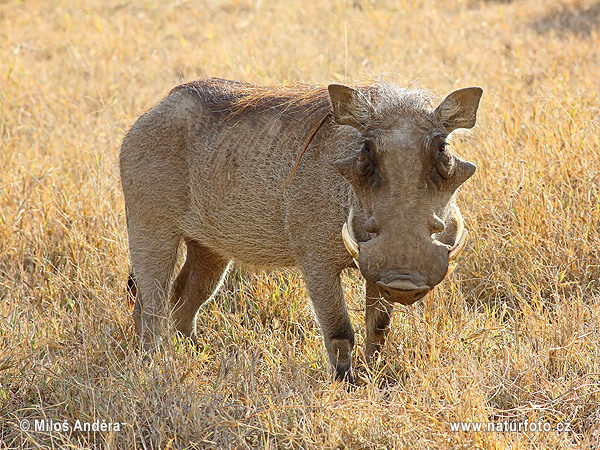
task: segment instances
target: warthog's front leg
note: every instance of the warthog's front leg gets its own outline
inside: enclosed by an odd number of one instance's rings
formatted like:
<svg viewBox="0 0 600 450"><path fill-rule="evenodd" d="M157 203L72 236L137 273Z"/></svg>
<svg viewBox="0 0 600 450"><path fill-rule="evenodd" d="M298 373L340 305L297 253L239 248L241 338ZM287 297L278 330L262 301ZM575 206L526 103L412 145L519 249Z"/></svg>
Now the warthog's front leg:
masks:
<svg viewBox="0 0 600 450"><path fill-rule="evenodd" d="M385 342L389 329L393 307L389 302L382 298L375 284L366 281L366 308L365 312L366 332L366 341L365 356L368 364L370 365L382 348Z"/></svg>
<svg viewBox="0 0 600 450"><path fill-rule="evenodd" d="M304 271L306 286L312 301L317 318L320 324L333 373L335 379L355 383L352 371L352 351L354 344L354 332L352 328L344 296L339 273L332 273L330 268L312 266Z"/></svg>

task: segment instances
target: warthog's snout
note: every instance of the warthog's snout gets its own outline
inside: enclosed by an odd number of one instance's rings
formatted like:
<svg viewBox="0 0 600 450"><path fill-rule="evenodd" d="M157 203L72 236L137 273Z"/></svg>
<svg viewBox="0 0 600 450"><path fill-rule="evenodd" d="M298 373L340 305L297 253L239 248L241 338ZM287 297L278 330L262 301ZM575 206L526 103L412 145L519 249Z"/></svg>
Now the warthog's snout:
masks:
<svg viewBox="0 0 600 450"><path fill-rule="evenodd" d="M342 235L345 246L354 259L356 264L361 270L364 276L373 281L384 298L390 302L405 304L412 304L422 298L455 269L456 260L464 248L468 234L464 228L461 214L455 206L453 230L454 242L451 246L434 239L427 252L421 250L420 254L428 256L423 258L427 263L419 270L404 270L385 268L380 265L384 260L379 258L380 263L370 264L372 258L378 260L377 256L386 253L381 250L382 246L376 238L359 244L356 240L352 228L353 211L351 209L349 217L342 229ZM397 254L407 253L399 251ZM361 255L364 256L360 263Z"/></svg>
<svg viewBox="0 0 600 450"><path fill-rule="evenodd" d="M376 284L380 292L387 301L404 304L411 304L417 301L426 295L432 288L419 280L420 277L416 274L398 274L392 277L388 276L376 282Z"/></svg>

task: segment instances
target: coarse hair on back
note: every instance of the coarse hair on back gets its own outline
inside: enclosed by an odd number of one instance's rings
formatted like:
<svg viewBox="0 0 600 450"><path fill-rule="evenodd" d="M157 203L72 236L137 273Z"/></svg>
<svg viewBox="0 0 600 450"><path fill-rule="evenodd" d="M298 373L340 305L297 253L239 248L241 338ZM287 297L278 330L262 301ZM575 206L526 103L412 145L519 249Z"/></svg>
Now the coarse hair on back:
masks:
<svg viewBox="0 0 600 450"><path fill-rule="evenodd" d="M183 90L194 92L200 97L203 103L210 107L213 112L232 117L249 112L277 112L302 115L305 119L320 111L319 119L332 110L327 85L304 83L290 83L262 85L216 78L204 78L182 84L171 90L170 95ZM391 118L403 117L428 116L431 110L431 93L421 89L411 89L380 78L352 82L348 85L359 92L369 103L373 109L372 126L382 126Z"/></svg>

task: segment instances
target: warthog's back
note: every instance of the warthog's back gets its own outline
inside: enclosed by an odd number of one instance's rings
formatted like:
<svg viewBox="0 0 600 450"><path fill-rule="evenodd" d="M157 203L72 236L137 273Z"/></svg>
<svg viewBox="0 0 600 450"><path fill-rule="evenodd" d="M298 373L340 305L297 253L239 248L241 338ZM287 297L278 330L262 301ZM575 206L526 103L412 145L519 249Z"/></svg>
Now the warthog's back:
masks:
<svg viewBox="0 0 600 450"><path fill-rule="evenodd" d="M315 89L302 85L282 91L270 91L249 85L216 79L208 79L180 86L156 107L140 118L123 142L121 160L123 187L127 198L129 191L138 193L129 197L144 200L140 207L152 209L157 214L167 214L177 221L184 234L228 257L256 266L292 266L297 264L298 237L290 235L290 228L298 228L298 218L290 218L290 209L299 202L319 204L319 198L330 199L343 186L331 186L331 180L324 179L323 172L327 171L347 189L347 185L326 162L335 159L323 153L336 150L323 147L323 138L329 131L316 136L296 175L290 184L286 182L312 129L330 109L325 89Z"/></svg>

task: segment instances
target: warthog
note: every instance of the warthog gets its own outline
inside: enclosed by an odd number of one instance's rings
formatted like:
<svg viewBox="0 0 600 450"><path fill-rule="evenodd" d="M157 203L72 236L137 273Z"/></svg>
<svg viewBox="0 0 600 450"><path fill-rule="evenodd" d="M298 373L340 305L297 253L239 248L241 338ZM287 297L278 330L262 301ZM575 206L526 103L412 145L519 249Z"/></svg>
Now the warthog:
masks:
<svg viewBox="0 0 600 450"><path fill-rule="evenodd" d="M230 259L254 268L300 268L319 323L335 378L352 382L352 353L354 337L339 274L356 262L366 281L366 357L369 362L384 344L394 303L410 304L422 298L446 277L451 262L464 245L465 231L454 198L457 188L475 173L476 166L451 154L446 138L454 129L474 127L482 89L474 87L453 91L434 109L426 93L381 82L353 87L335 84L327 86L293 85L268 87L212 78L179 85L162 102L139 118L123 140L120 156L120 171L125 201L131 260L137 291L134 309L135 326L143 349L150 352L161 334L167 294L172 291L170 304L177 331L194 338L196 311L216 290ZM186 243L187 257L171 291L169 286L181 241Z"/></svg>

